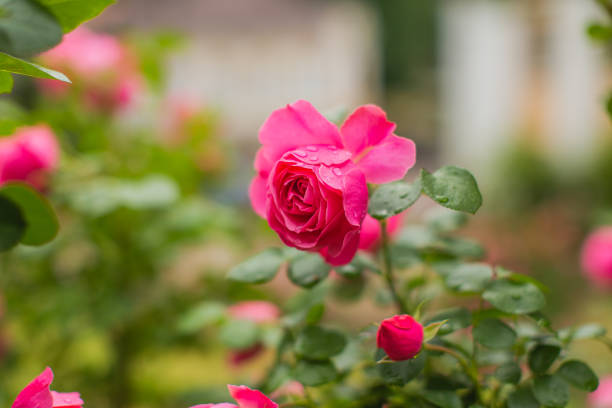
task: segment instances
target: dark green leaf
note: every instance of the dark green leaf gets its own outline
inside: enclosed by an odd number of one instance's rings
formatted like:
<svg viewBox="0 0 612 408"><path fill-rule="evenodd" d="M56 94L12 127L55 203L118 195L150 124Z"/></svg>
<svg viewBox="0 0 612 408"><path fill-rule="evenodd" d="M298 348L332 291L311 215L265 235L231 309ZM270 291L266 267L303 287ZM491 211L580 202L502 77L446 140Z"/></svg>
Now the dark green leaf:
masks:
<svg viewBox="0 0 612 408"><path fill-rule="evenodd" d="M607 112L610 117L611 121L612 119L612 95L610 95L607 100L606 103L606 108Z"/></svg>
<svg viewBox="0 0 612 408"><path fill-rule="evenodd" d="M230 320L223 325L220 332L220 339L225 346L234 349L246 349L256 344L259 340L259 329L255 323L249 320Z"/></svg>
<svg viewBox="0 0 612 408"><path fill-rule="evenodd" d="M473 332L474 339L479 343L486 347L493 349L506 349L510 348L514 345L517 336L514 330L499 319L488 318L481 321L474 327Z"/></svg>
<svg viewBox="0 0 612 408"><path fill-rule="evenodd" d="M114 0L36 0L46 7L58 20L64 32L68 32L72 30L82 23L97 16L108 6L114 3Z"/></svg>
<svg viewBox="0 0 612 408"><path fill-rule="evenodd" d="M559 346L546 344L539 344L530 350L528 357L528 363L531 371L537 374L542 374L546 372L558 357L561 350Z"/></svg>
<svg viewBox="0 0 612 408"><path fill-rule="evenodd" d="M270 248L248 259L230 270L228 274L229 279L241 282L258 284L267 282L274 278L284 260L283 254L281 250L277 248Z"/></svg>
<svg viewBox="0 0 612 408"><path fill-rule="evenodd" d="M455 210L474 214L479 209L482 204L482 197L476 181L471 173L464 169L453 166L445 166L436 171L432 174L423 169L421 172L421 181L424 193L443 206Z"/></svg>
<svg viewBox="0 0 612 408"><path fill-rule="evenodd" d="M51 48L60 42L62 38L62 30L56 19L49 11L33 0L0 0L0 51L22 57L36 54Z"/></svg>
<svg viewBox="0 0 612 408"><path fill-rule="evenodd" d="M291 281L297 285L302 287L309 288L315 285L319 282L327 277L331 269L330 265L328 265L320 255L315 253L305 253L293 260L290 264L288 270L288 276Z"/></svg>
<svg viewBox="0 0 612 408"><path fill-rule="evenodd" d="M305 319L306 324L313 325L317 324L322 318L324 314L325 310L325 306L323 303L319 303L314 305L307 311Z"/></svg>
<svg viewBox="0 0 612 408"><path fill-rule="evenodd" d="M0 52L0 71L9 72L33 77L50 79L54 79L69 83L71 82L63 73L14 57L5 53Z"/></svg>
<svg viewBox="0 0 612 408"><path fill-rule="evenodd" d="M426 361L426 356L424 352L420 352L414 359L397 362L386 362L377 364L377 369L379 374L386 383L398 385L403 385L407 383L418 376L423 369ZM384 350L378 348L375 357L377 362L386 357Z"/></svg>
<svg viewBox="0 0 612 408"><path fill-rule="evenodd" d="M46 199L33 189L27 185L15 183L11 183L3 186L0 190L0 195L9 199L19 206L27 225L26 231L21 240L22 244L35 246L44 244L50 241L57 235L59 228L58 220L52 208Z"/></svg>
<svg viewBox="0 0 612 408"><path fill-rule="evenodd" d="M508 408L539 408L540 406L539 402L536 399L531 388L529 387L519 387L509 395L507 402Z"/></svg>
<svg viewBox="0 0 612 408"><path fill-rule="evenodd" d="M323 328L318 326L308 326L299 333L296 340L295 347L296 353L307 359L314 360L325 360L342 352L347 343L346 338L341 332L335 330Z"/></svg>
<svg viewBox="0 0 612 408"><path fill-rule="evenodd" d="M545 306L545 297L537 286L530 283L514 283L505 279L501 279L493 282L487 287L482 296L487 301L498 309L507 313L518 314L527 314L537 311Z"/></svg>
<svg viewBox="0 0 612 408"><path fill-rule="evenodd" d="M521 368L516 362L511 361L501 365L497 368L495 372L495 376L502 382L507 383L516 384L520 381L522 374Z"/></svg>
<svg viewBox="0 0 612 408"><path fill-rule="evenodd" d="M473 263L458 264L450 273L445 280L446 285L451 289L460 292L479 292L483 290L491 280L493 274L491 267L485 264Z"/></svg>
<svg viewBox="0 0 612 408"><path fill-rule="evenodd" d="M460 329L465 328L470 326L472 317L471 313L468 309L461 307L456 307L441 311L427 322L428 323L438 322L446 320L446 323L443 324L439 331L438 335L445 335Z"/></svg>
<svg viewBox="0 0 612 408"><path fill-rule="evenodd" d="M404 182L396 182L382 185L376 189L370 198L369 202L368 211L371 216L378 219L384 219L400 213L414 204L421 194L421 185L419 179L411 184Z"/></svg>
<svg viewBox="0 0 612 408"><path fill-rule="evenodd" d="M423 395L426 400L438 407L443 408L462 408L462 404L461 400L457 394L453 391L445 390L425 390Z"/></svg>
<svg viewBox="0 0 612 408"><path fill-rule="evenodd" d="M563 363L557 372L559 376L572 385L585 391L592 392L596 390L599 384L599 381L597 376L588 365L581 361L577 360L568 360Z"/></svg>
<svg viewBox="0 0 612 408"><path fill-rule="evenodd" d="M293 377L299 382L306 386L319 386L333 381L337 378L338 374L336 369L330 361L325 361L315 362L315 361L299 360L293 370Z"/></svg>
<svg viewBox="0 0 612 408"><path fill-rule="evenodd" d="M12 201L0 195L0 252L5 251L17 245L25 233L27 224L18 206Z"/></svg>
<svg viewBox="0 0 612 408"><path fill-rule="evenodd" d="M0 94L3 93L10 93L13 87L13 78L11 74L7 72L3 71L0 71Z"/></svg>
<svg viewBox="0 0 612 408"><path fill-rule="evenodd" d="M569 389L567 384L559 377L555 375L547 375L534 378L533 391L536 398L542 405L549 407L565 407L569 400Z"/></svg>

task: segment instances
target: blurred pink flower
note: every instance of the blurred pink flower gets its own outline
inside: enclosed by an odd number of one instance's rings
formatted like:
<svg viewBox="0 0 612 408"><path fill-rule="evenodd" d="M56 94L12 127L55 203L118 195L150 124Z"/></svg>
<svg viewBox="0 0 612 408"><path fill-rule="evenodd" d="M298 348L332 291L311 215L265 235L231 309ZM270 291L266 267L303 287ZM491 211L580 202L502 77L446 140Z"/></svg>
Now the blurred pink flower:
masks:
<svg viewBox="0 0 612 408"><path fill-rule="evenodd" d="M362 224L360 238L359 249L366 250L374 250L379 245L381 237L381 231L380 222L369 215L366 215ZM402 213L391 217L387 221L387 232L390 238L394 237L400 230L402 219Z"/></svg>
<svg viewBox="0 0 612 408"><path fill-rule="evenodd" d="M583 270L590 279L596 284L601 287L608 288L612 288L612 225L599 228L590 234L585 241L582 250L581 260Z"/></svg>
<svg viewBox="0 0 612 408"><path fill-rule="evenodd" d="M342 265L351 261L359 246L361 224L367 211L368 192L366 182L379 184L401 179L415 163L416 151L413 141L394 135L395 124L387 120L385 112L375 105L367 105L357 108L346 120L340 129L325 118L308 101L300 100L273 112L260 128L259 139L262 146L257 153L254 166L257 173L250 186L250 198L255 212L266 219L271 227L286 245L308 251L319 252L331 265Z"/></svg>
<svg viewBox="0 0 612 408"><path fill-rule="evenodd" d="M19 393L11 408L80 408L83 404L79 394L75 392L67 393L58 393L54 391L50 391L49 387L53 380L53 372L48 366L40 375L33 380Z"/></svg>
<svg viewBox="0 0 612 408"><path fill-rule="evenodd" d="M26 182L39 189L45 188L47 175L57 167L59 160L59 154L60 150L54 134L48 125L42 125L20 127L10 137L0 137L0 185L10 181L21 181Z"/></svg>
<svg viewBox="0 0 612 408"><path fill-rule="evenodd" d="M273 303L265 301L244 301L233 305L228 308L228 314L233 318L247 320L257 323L274 323L279 319L281 312L279 308Z"/></svg>
<svg viewBox="0 0 612 408"><path fill-rule="evenodd" d="M87 105L94 108L109 109L123 108L130 104L142 88L142 79L137 69L137 65L134 57L121 43L118 39L111 35L93 32L81 26L65 36L60 44L54 48L40 55L42 64L66 73L77 87L82 84ZM39 81L43 90L49 95L58 97L66 94L71 85L58 81L45 79Z"/></svg>
<svg viewBox="0 0 612 408"><path fill-rule="evenodd" d="M597 390L592 393L588 396L588 404L589 408L612 408L612 376L608 376L600 380Z"/></svg>
<svg viewBox="0 0 612 408"><path fill-rule="evenodd" d="M202 404L191 407L192 408L277 408L278 404L275 403L262 393L260 391L251 389L245 386L227 385L231 396L239 405L229 403L211 404Z"/></svg>
<svg viewBox="0 0 612 408"><path fill-rule="evenodd" d="M287 382L277 389L270 396L275 399L279 397L291 395L300 397L305 395L305 391L304 387L300 382L293 380Z"/></svg>

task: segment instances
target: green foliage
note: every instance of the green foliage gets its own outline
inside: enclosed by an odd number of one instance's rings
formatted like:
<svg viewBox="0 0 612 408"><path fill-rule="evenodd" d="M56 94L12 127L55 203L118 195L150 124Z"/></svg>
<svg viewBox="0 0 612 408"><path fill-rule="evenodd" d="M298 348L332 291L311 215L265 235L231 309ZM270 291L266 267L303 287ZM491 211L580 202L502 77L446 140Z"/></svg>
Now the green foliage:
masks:
<svg viewBox="0 0 612 408"><path fill-rule="evenodd" d="M64 33L71 31L84 22L97 16L108 6L116 2L113 0L35 0L50 11L56 18Z"/></svg>
<svg viewBox="0 0 612 408"><path fill-rule="evenodd" d="M221 327L219 336L221 341L228 347L232 349L246 349L256 344L259 339L259 329L255 322L248 320L230 320Z"/></svg>
<svg viewBox="0 0 612 408"><path fill-rule="evenodd" d="M528 314L542 309L545 305L545 298L540 289L532 283L518 283L503 279L499 279L491 283L486 289L482 295L484 299L503 312L514 314Z"/></svg>
<svg viewBox="0 0 612 408"><path fill-rule="evenodd" d="M0 52L0 71L14 73L33 77L50 79L54 79L69 83L71 82L64 74L18 58L12 56L2 52Z"/></svg>
<svg viewBox="0 0 612 408"><path fill-rule="evenodd" d="M27 224L18 205L6 197L0 195L0 251L5 251L17 245L25 233L27 226Z"/></svg>
<svg viewBox="0 0 612 408"><path fill-rule="evenodd" d="M563 363L556 372L557 375L562 378L570 384L584 391L592 392L596 390L599 384L599 381L596 375L586 363L578 360L568 360Z"/></svg>
<svg viewBox="0 0 612 408"><path fill-rule="evenodd" d="M508 408L539 408L540 406L539 402L535 397L531 388L527 386L523 386L518 388L509 395L507 403L508 403Z"/></svg>
<svg viewBox="0 0 612 408"><path fill-rule="evenodd" d="M458 292L463 292L470 293L483 291L491 279L493 274L491 267L485 264L469 263L465 264L460 264L453 268L451 272L445 277L445 283L449 288Z"/></svg>
<svg viewBox="0 0 612 408"><path fill-rule="evenodd" d="M517 384L520 380L522 375L522 371L520 367L517 363L511 361L501 365L496 369L495 373L495 377L500 381L504 383Z"/></svg>
<svg viewBox="0 0 612 408"><path fill-rule="evenodd" d="M396 182L383 185L376 189L370 198L369 203L368 211L371 216L378 219L384 219L400 213L414 204L421 195L421 185L419 179L412 183L400 182Z"/></svg>
<svg viewBox="0 0 612 408"><path fill-rule="evenodd" d="M267 282L274 278L285 259L281 250L277 248L271 248L247 260L230 270L228 274L228 278L236 281L248 283L254 283L258 284Z"/></svg>
<svg viewBox="0 0 612 408"><path fill-rule="evenodd" d="M423 169L420 177L424 193L442 206L455 210L475 214L482 204L482 197L475 179L469 171L455 166L445 166L436 171L432 174Z"/></svg>
<svg viewBox="0 0 612 408"><path fill-rule="evenodd" d="M345 336L339 331L316 326L306 326L298 335L295 344L295 350L297 354L308 359L319 360L325 360L337 355L343 351L347 343Z"/></svg>
<svg viewBox="0 0 612 408"><path fill-rule="evenodd" d="M291 261L288 268L288 277L296 285L306 288L312 287L327 277L331 269L330 265L325 262L319 254L311 253L304 253Z"/></svg>
<svg viewBox="0 0 612 408"><path fill-rule="evenodd" d="M1 71L0 72L0 93L10 93L13 87L13 78L11 74L7 72Z"/></svg>
<svg viewBox="0 0 612 408"><path fill-rule="evenodd" d="M300 360L297 363L292 372L292 376L301 383L306 386L319 386L333 381L338 377L338 373L335 367L331 361L319 361Z"/></svg>
<svg viewBox="0 0 612 408"><path fill-rule="evenodd" d="M536 398L542 405L550 407L564 407L569 401L569 389L567 384L557 375L544 375L544 376L535 377L533 385L533 392Z"/></svg>
<svg viewBox="0 0 612 408"><path fill-rule="evenodd" d="M546 372L550 368L561 352L561 348L556 345L542 344L538 344L529 352L528 359L528 363L531 371L537 374L541 374Z"/></svg>
<svg viewBox="0 0 612 408"><path fill-rule="evenodd" d="M474 327L473 332L474 339L479 343L486 347L493 349L509 349L515 344L517 336L516 332L509 326L500 320L492 318L488 318L481 321Z"/></svg>
<svg viewBox="0 0 612 408"><path fill-rule="evenodd" d="M376 365L379 374L385 383L397 385L404 385L418 376L422 371L425 365L426 359L426 354L422 351L414 359L397 362L393 362L384 360L386 355L383 349L377 349L375 357L376 361L384 361Z"/></svg>

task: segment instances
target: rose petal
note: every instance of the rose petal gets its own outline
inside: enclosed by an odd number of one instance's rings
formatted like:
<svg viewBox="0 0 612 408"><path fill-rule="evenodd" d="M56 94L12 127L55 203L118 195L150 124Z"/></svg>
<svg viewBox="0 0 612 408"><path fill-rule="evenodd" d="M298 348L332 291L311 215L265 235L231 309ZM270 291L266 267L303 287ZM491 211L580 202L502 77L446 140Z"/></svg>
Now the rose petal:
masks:
<svg viewBox="0 0 612 408"><path fill-rule="evenodd" d="M272 162L276 161L287 152L302 146L315 145L329 145L341 147L342 143L337 127L320 114L308 101L299 100L273 112L261 127L259 133L259 139L265 150L265 156Z"/></svg>
<svg viewBox="0 0 612 408"><path fill-rule="evenodd" d="M368 192L365 175L361 171L354 169L346 174L343 180L343 204L346 217L348 222L356 226L360 226L367 212L368 200Z"/></svg>
<svg viewBox="0 0 612 408"><path fill-rule="evenodd" d="M200 404L195 406L189 407L192 408L241 408L237 406L237 405L229 403L221 403L217 404Z"/></svg>
<svg viewBox="0 0 612 408"><path fill-rule="evenodd" d="M359 243L359 230L356 229L345 234L341 248L338 252L333 252L332 248L328 247L319 252L325 258L326 262L334 266L340 266L349 263L354 257L357 251Z"/></svg>
<svg viewBox="0 0 612 408"><path fill-rule="evenodd" d="M80 393L76 392L62 393L51 391L53 402L53 408L80 408L84 403L80 397Z"/></svg>
<svg viewBox="0 0 612 408"><path fill-rule="evenodd" d="M251 389L245 386L228 385L228 387L230 394L238 404L239 408L276 408L279 406L272 401L260 391Z"/></svg>
<svg viewBox="0 0 612 408"><path fill-rule="evenodd" d="M376 146L384 139L390 135L396 127L395 123L388 121L385 112L375 105L365 105L356 109L345 121L341 128L341 133L344 147L351 152L357 155L367 148Z"/></svg>
<svg viewBox="0 0 612 408"><path fill-rule="evenodd" d="M12 408L52 408L53 404L53 399L49 387L53 379L53 371L47 366L42 373L34 379L19 393L12 406Z"/></svg>
<svg viewBox="0 0 612 408"><path fill-rule="evenodd" d="M264 218L266 217L266 207L267 185L267 179L261 176L256 176L252 181L249 188L249 197L253 208L256 213L260 216Z"/></svg>
<svg viewBox="0 0 612 408"><path fill-rule="evenodd" d="M378 184L386 183L403 178L408 170L415 164L416 158L416 147L412 140L394 135L390 135L379 144L370 150L356 163L358 168L365 174L367 182Z"/></svg>

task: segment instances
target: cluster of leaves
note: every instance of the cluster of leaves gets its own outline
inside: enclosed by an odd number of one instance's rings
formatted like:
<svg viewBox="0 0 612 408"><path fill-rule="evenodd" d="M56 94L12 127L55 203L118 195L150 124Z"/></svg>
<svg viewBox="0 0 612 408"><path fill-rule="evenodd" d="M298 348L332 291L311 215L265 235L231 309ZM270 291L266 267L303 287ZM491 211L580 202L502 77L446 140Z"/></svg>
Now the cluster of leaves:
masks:
<svg viewBox="0 0 612 408"><path fill-rule="evenodd" d="M574 341L590 338L609 344L604 328L594 324L555 330L543 313L546 288L533 278L479 262L484 256L484 249L476 242L455 236L451 233L467 221L467 213L475 213L481 205L482 198L473 176L464 169L448 166L431 173L423 169L418 178L411 183L401 181L377 187L370 195L369 214L382 221L411 207L423 193L447 209L437 209L428 216L424 225L415 225L405 228L396 240L380 248L381 268L368 254L360 254L349 265L334 269L337 274L329 278L331 269L318 255L283 249L269 249L247 260L230 271L229 278L241 282L258 284L270 281L284 267L290 280L305 290L292 299L280 326L284 334L278 337L276 360L263 389L270 391L290 378L317 389L304 398L289 401L287 406L382 406L396 407L407 406L452 408L461 407L562 407L568 404L570 386L589 392L597 388L598 378L586 363L572 358L568 349ZM342 299L356 300L369 290L377 303L383 306L395 305L399 312L411 314L425 326L425 344L420 354L412 360L392 363L373 343L375 327L370 326L352 335L320 324L328 297L338 294L338 288L353 295ZM386 256L390 257L392 271L385 267ZM448 300L461 306L444 307Z"/></svg>

